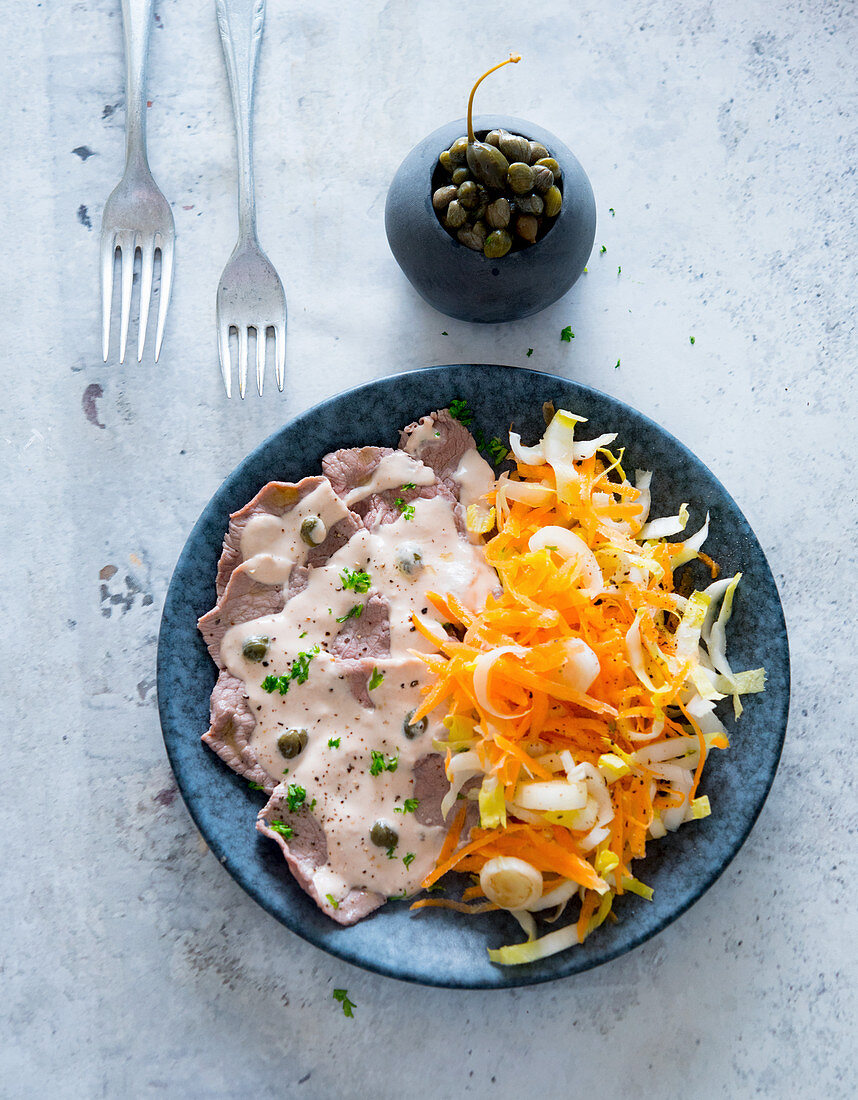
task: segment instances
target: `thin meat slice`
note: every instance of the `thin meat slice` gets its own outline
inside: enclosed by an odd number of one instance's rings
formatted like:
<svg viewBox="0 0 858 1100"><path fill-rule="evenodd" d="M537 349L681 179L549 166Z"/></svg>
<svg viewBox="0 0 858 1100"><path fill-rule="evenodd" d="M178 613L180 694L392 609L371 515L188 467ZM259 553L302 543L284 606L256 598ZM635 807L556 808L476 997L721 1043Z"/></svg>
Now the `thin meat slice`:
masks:
<svg viewBox="0 0 858 1100"><path fill-rule="evenodd" d="M378 658L390 656L390 644L389 604L384 598L372 592L362 608L361 615L348 618L327 649L333 656L345 659Z"/></svg>
<svg viewBox="0 0 858 1100"><path fill-rule="evenodd" d="M327 841L323 827L306 808L296 812L289 812L287 800L288 785L280 784L274 791L269 801L258 815L256 828L260 833L274 840L279 845L292 874L300 886L328 916L341 925L352 925L383 904L387 899L382 895L363 889L353 889L334 907L326 896L322 896L314 882L314 872L327 861ZM292 830L292 835L288 838L270 825L275 822L282 822Z"/></svg>
<svg viewBox="0 0 858 1100"><path fill-rule="evenodd" d="M454 476L464 455L475 447L474 439L466 427L452 417L448 409L440 409L407 426L400 434L400 448L433 469L437 477L445 483L454 495L458 496Z"/></svg>
<svg viewBox="0 0 858 1100"><path fill-rule="evenodd" d="M382 459L393 452L392 448L369 446L368 447L341 449L325 455L322 460L323 472L330 482L335 493L343 498L352 490L366 483L372 476Z"/></svg>
<svg viewBox="0 0 858 1100"><path fill-rule="evenodd" d="M261 583L252 578L239 566L232 573L222 597L217 606L199 619L198 627L204 638L212 658L220 669L225 668L220 653L221 643L226 632L233 626L278 613L285 606L286 594L282 588Z"/></svg>
<svg viewBox="0 0 858 1100"><path fill-rule="evenodd" d="M250 738L256 723L253 715L248 708L244 683L225 671L221 671L212 693L210 705L210 726L202 739L227 765L239 774L260 785L270 794L274 789L277 783L259 763L250 743Z"/></svg>

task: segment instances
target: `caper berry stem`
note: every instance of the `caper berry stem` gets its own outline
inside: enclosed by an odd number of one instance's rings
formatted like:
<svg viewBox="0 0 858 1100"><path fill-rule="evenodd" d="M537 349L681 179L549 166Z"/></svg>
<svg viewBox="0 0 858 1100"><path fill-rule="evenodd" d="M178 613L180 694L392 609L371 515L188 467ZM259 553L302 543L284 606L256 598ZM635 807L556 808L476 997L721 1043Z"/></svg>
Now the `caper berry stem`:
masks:
<svg viewBox="0 0 858 1100"><path fill-rule="evenodd" d="M511 55L507 60L496 65L481 76L474 85L471 91L468 103L467 116L467 121L468 139L470 143L476 142L472 121L472 112L474 96L477 88L486 77L500 68L510 63L518 63L521 59L521 55Z"/></svg>

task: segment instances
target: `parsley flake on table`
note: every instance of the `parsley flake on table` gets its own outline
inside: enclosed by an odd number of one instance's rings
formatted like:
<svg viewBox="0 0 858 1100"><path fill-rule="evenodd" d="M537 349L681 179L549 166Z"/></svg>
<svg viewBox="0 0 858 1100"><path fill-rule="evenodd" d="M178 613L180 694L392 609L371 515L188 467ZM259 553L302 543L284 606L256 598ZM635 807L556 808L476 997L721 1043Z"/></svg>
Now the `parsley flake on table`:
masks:
<svg viewBox="0 0 858 1100"><path fill-rule="evenodd" d="M694 336L690 336L689 339L691 345L693 346L695 343L695 338Z"/></svg>
<svg viewBox="0 0 858 1100"><path fill-rule="evenodd" d="M415 853L409 851L403 858L403 862L407 868L409 867L416 857Z"/></svg>
<svg viewBox="0 0 858 1100"><path fill-rule="evenodd" d="M567 326L562 329L560 339L564 342L570 342L575 336L571 329L571 326Z"/></svg>
<svg viewBox="0 0 858 1100"><path fill-rule="evenodd" d="M617 272L618 276L621 275L622 271L622 267L620 266L618 266Z"/></svg>
<svg viewBox="0 0 858 1100"><path fill-rule="evenodd" d="M403 498L396 498L395 504L406 521L414 520L415 509L413 505L406 503Z"/></svg>
<svg viewBox="0 0 858 1100"><path fill-rule="evenodd" d="M528 358L532 356L534 350L533 348L529 348L526 353L526 355Z"/></svg>
<svg viewBox="0 0 858 1100"><path fill-rule="evenodd" d="M363 609L363 605L357 604L342 616L336 618L336 623L343 623L352 618L358 618L361 616Z"/></svg>
<svg viewBox="0 0 858 1100"><path fill-rule="evenodd" d="M289 811L294 813L304 804L306 797L306 789L297 784L290 784L287 789L287 796L286 800Z"/></svg>
<svg viewBox="0 0 858 1100"><path fill-rule="evenodd" d="M281 820L274 820L269 823L269 828L287 839L291 839L294 833L294 829Z"/></svg>
<svg viewBox="0 0 858 1100"><path fill-rule="evenodd" d="M353 1018L353 1009L358 1006L349 999L347 989L333 989L333 999L342 1005L344 1015L349 1018Z"/></svg>
<svg viewBox="0 0 858 1100"><path fill-rule="evenodd" d="M449 403L449 410L452 417L457 420L465 426L471 425L474 415L472 410L470 409L466 400L454 399Z"/></svg>
<svg viewBox="0 0 858 1100"><path fill-rule="evenodd" d="M341 574L341 580L344 590L352 590L359 594L364 594L369 590L371 583L371 578L369 574L360 570L354 571L344 568Z"/></svg>
<svg viewBox="0 0 858 1100"><path fill-rule="evenodd" d="M415 798L409 798L405 799L402 807L395 807L394 812L403 814L411 812L414 812L419 804L419 800Z"/></svg>
<svg viewBox="0 0 858 1100"><path fill-rule="evenodd" d="M368 683L368 690L371 691L380 686L384 679L384 674L380 672L376 667L374 667Z"/></svg>
<svg viewBox="0 0 858 1100"><path fill-rule="evenodd" d="M621 364L621 361L618 357L617 363L616 361L615 368L613 369L619 369Z"/></svg>
<svg viewBox="0 0 858 1100"><path fill-rule="evenodd" d="M371 750L371 759L370 772L371 776L376 777L384 771L391 772L396 772L398 765L398 756L389 756L385 760L384 752L377 750Z"/></svg>
<svg viewBox="0 0 858 1100"><path fill-rule="evenodd" d="M602 245L600 249L600 254L604 254L608 251L605 245Z"/></svg>
<svg viewBox="0 0 858 1100"><path fill-rule="evenodd" d="M338 738L330 738L328 741L328 748L340 748L341 738L337 737Z"/></svg>

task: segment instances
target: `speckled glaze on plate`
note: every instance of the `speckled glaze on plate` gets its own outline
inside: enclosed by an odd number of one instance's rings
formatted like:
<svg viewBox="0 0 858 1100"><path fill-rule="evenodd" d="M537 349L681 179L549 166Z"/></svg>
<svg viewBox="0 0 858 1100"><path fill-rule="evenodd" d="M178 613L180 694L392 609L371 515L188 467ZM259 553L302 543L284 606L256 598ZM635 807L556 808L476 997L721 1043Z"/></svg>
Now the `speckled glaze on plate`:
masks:
<svg viewBox="0 0 858 1100"><path fill-rule="evenodd" d="M158 649L158 699L166 747L181 793L198 828L221 863L255 900L287 927L315 945L351 963L403 980L448 987L497 988L531 984L563 977L597 966L639 945L675 920L711 886L743 844L768 794L781 753L789 704L789 657L785 623L775 583L759 543L732 498L699 460L662 428L614 398L555 376L515 367L450 364L385 378L339 395L294 419L255 449L226 479L200 516L178 561L165 602ZM397 446L398 428L456 398L465 398L476 412L475 425L488 436L505 434L511 422L529 444L543 434L542 402L550 401L589 418L588 434L616 431L626 451L626 469L653 469L653 514L671 514L684 501L691 503L691 529L710 511L712 531L705 547L727 573L744 572L729 630L731 660L736 668L766 666L767 692L748 697L740 723L725 714L732 747L709 758L701 789L712 801L714 815L651 844L648 859L634 863L637 875L656 889L652 903L627 894L614 905L619 920L598 930L580 947L523 967L501 968L489 962L485 949L522 939L517 923L501 912L468 919L443 909L410 913L407 902L391 902L354 927L341 928L325 917L291 879L277 847L254 830L255 815L265 801L199 741L208 724L209 698L216 672L196 627L197 618L213 605L216 569L229 514L247 502L267 480L293 480L320 471L320 459L330 449L367 444Z"/></svg>

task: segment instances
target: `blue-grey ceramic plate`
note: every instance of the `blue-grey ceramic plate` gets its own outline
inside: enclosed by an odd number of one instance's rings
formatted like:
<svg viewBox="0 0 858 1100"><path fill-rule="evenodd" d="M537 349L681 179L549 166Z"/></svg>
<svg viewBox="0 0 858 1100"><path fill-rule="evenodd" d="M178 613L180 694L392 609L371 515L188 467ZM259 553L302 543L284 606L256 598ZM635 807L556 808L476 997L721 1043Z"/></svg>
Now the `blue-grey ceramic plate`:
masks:
<svg viewBox="0 0 858 1100"><path fill-rule="evenodd" d="M178 561L165 603L158 651L158 698L167 752L189 811L216 857L251 896L292 931L338 957L389 976L440 986L477 988L525 985L570 975L610 960L647 940L677 918L713 884L746 839L773 782L785 734L789 696L789 658L785 624L776 586L762 549L736 504L707 468L679 442L647 418L613 398L553 375L494 365L450 365L385 378L340 395L299 416L258 446L228 477L202 513ZM465 398L476 412L475 426L488 436L505 434L512 422L527 443L537 441L543 430L542 403L549 400L589 418L588 432L617 431L626 452L626 468L653 468L653 514L673 514L684 500L692 505L692 525L711 512L711 532L706 548L727 573L744 572L730 627L730 655L736 669L765 665L768 676L766 693L749 697L739 724L725 717L731 736L731 750L713 754L701 785L712 801L714 814L650 845L651 856L636 865L636 873L656 891L651 903L628 894L614 906L619 920L598 930L582 946L525 967L501 968L490 963L485 949L521 939L517 924L501 912L468 919L443 909L410 913L407 902L391 902L354 927L341 928L324 916L292 880L276 845L255 832L255 815L265 800L199 742L208 724L209 698L216 672L196 628L197 618L212 606L217 563L229 514L247 502L267 480L293 480L320 471L320 458L331 449L365 444L398 445L398 428L456 398Z"/></svg>

